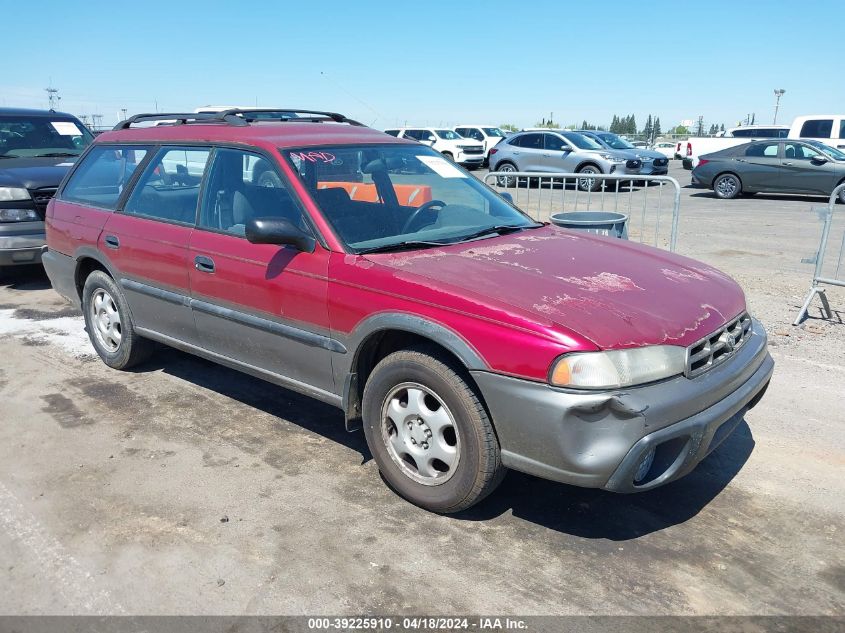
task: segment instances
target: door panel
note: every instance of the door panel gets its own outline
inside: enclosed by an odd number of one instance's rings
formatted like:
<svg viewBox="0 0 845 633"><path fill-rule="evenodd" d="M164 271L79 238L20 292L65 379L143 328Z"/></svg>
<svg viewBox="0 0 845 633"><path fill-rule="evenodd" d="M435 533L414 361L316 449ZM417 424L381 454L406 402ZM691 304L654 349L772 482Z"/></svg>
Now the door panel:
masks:
<svg viewBox="0 0 845 633"><path fill-rule="evenodd" d="M331 355L339 350L330 335L327 311L327 280L328 252L318 245L313 253L298 252L291 247L249 243L243 235L251 218L270 217L285 219L305 230L310 229L301 209L272 160L264 155L233 149L217 149L209 173L197 230L192 234L190 246L191 303L201 345L205 349L334 394L334 384L331 373Z"/></svg>
<svg viewBox="0 0 845 633"><path fill-rule="evenodd" d="M120 282L137 325L192 344L196 344L196 332L189 305L188 246L193 228L168 224L153 220L114 212L109 217L100 235L98 246L109 258L121 275Z"/></svg>
<svg viewBox="0 0 845 633"><path fill-rule="evenodd" d="M820 165L813 162L811 158L822 155L814 149L801 143L785 143L782 164L782 190L799 193L817 193L825 195L829 194L835 186L836 178L836 167L834 161L828 161Z"/></svg>
<svg viewBox="0 0 845 633"><path fill-rule="evenodd" d="M542 167L542 163L544 151L543 142L543 135L535 133L524 134L520 139L521 143L517 151L513 152L516 157L520 171L549 171Z"/></svg>
<svg viewBox="0 0 845 633"><path fill-rule="evenodd" d="M743 189L747 191L776 192L781 190L780 176L781 172L780 146L779 142L760 142L749 146L742 155L736 156L735 160L739 163L737 169L743 184Z"/></svg>
<svg viewBox="0 0 845 633"><path fill-rule="evenodd" d="M328 252L318 246L312 254L299 252L287 247L251 244L241 237L198 230L193 233L190 245L192 304L201 346L206 349L277 374L329 391L334 391L331 369L332 344L327 313L327 278ZM208 260L197 265L193 262L197 257L212 261L213 270L209 270Z"/></svg>

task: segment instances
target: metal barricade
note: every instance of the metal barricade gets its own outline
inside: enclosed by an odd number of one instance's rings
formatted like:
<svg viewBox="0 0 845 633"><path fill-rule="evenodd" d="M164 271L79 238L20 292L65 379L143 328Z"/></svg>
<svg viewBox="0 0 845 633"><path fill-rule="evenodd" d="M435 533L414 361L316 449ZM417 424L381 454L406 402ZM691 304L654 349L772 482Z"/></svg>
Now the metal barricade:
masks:
<svg viewBox="0 0 845 633"><path fill-rule="evenodd" d="M818 250L814 258L809 259L807 263L816 263L810 290L803 304L793 325L799 325L807 315L813 299L818 294L822 304L822 312L825 318L830 319L834 317L826 295L826 289L820 284L845 287L845 266L843 266L843 256L845 256L845 228L842 232L842 237L835 252L836 257L829 262L826 260L837 199L845 189L845 183L835 188L831 195L827 206L820 209L816 208L822 217L824 223Z"/></svg>
<svg viewBox="0 0 845 633"><path fill-rule="evenodd" d="M508 193L516 206L538 221L547 221L552 214L564 212L599 211L611 211L629 215L628 238L675 252L677 245L680 198L680 185L674 178L667 176L634 176L630 175L529 172L490 172L484 176L484 181L500 193Z"/></svg>

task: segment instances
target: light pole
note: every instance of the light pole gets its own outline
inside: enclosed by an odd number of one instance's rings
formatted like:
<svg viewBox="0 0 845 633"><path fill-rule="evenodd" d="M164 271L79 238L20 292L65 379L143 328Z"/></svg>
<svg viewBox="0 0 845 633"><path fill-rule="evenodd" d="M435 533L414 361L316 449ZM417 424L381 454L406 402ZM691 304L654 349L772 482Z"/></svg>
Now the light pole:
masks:
<svg viewBox="0 0 845 633"><path fill-rule="evenodd" d="M779 102L782 96L786 91L783 89L775 89L774 92L776 99L774 114L773 125L777 123L777 117L779 106Z"/></svg>

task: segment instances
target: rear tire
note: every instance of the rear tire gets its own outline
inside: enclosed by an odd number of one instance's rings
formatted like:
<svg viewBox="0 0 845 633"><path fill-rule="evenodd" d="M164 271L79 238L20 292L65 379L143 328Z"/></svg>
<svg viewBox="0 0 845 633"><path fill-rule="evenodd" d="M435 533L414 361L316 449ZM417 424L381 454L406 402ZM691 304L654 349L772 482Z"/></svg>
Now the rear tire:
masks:
<svg viewBox="0 0 845 633"><path fill-rule="evenodd" d="M111 277L102 271L96 269L87 278L83 287L82 306L87 331L93 346L105 364L116 369L127 369L146 360L154 350L154 343L136 333L130 310L123 294L119 287Z"/></svg>
<svg viewBox="0 0 845 633"><path fill-rule="evenodd" d="M843 189L839 194L837 198L838 202L841 204L845 204L845 189ZM843 183L839 183L840 185L845 184L845 181L841 182Z"/></svg>
<svg viewBox="0 0 845 633"><path fill-rule="evenodd" d="M718 176L713 183L713 189L716 196L721 199L734 199L742 193L742 185L739 177L731 173L726 173Z"/></svg>
<svg viewBox="0 0 845 633"><path fill-rule="evenodd" d="M510 188L516 186L517 181L517 177L499 176L497 178L497 185L500 187ZM496 165L495 171L508 173L518 172L517 166L510 162L505 161Z"/></svg>
<svg viewBox="0 0 845 633"><path fill-rule="evenodd" d="M471 507L492 492L507 472L501 461L500 449L492 424L478 395L463 377L461 368L429 346L418 346L391 354L378 363L366 383L362 406L365 436L376 463L389 486L411 503L436 513L454 513Z"/></svg>

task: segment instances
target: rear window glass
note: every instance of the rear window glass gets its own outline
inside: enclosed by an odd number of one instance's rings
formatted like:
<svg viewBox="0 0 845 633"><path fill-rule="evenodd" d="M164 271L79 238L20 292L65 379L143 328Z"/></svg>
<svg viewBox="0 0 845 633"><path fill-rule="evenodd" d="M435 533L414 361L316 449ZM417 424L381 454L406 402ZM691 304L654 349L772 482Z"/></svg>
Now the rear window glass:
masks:
<svg viewBox="0 0 845 633"><path fill-rule="evenodd" d="M148 147L127 147L101 146L93 149L87 154L64 187L61 198L68 201L114 210L124 189L138 165L143 161L149 149Z"/></svg>
<svg viewBox="0 0 845 633"><path fill-rule="evenodd" d="M833 123L832 119L816 119L806 121L802 126L800 134L801 137L818 138L830 138L832 130Z"/></svg>

